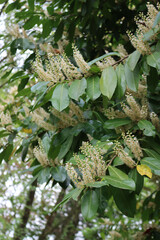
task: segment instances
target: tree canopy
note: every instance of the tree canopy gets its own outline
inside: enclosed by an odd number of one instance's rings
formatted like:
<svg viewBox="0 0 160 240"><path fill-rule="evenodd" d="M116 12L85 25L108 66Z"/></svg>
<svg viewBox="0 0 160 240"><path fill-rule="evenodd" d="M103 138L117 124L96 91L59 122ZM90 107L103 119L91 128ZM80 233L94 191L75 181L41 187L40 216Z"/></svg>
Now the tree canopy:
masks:
<svg viewBox="0 0 160 240"><path fill-rule="evenodd" d="M77 227L80 222L86 222L86 227L83 232L84 239L156 239L160 238L159 220L160 210L160 124L159 120L160 110L159 104L160 84L160 6L156 1L145 3L141 1L93 1L89 0L73 1L26 1L18 0L10 2L1 0L1 13L6 22L5 29L0 36L2 44L1 50L0 69L1 82L0 89L0 134L1 144L0 159L2 172L6 165L11 165L27 166L25 171L31 173L27 183L30 187L27 193L26 201L23 211L14 231L14 240L20 240L32 235L27 230L33 203L36 187L42 184L48 185L51 189L58 185L61 190L43 228L34 235L32 230L33 239L46 239L50 235L54 235L55 239L76 239ZM45 197L50 199L51 193ZM84 218L80 220L80 212Z"/></svg>

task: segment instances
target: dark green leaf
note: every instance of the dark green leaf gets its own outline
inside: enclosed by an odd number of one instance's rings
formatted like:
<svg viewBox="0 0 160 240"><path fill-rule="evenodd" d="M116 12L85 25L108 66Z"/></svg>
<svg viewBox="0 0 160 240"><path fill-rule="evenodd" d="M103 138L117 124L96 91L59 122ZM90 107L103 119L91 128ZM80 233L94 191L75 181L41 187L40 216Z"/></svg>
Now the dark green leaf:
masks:
<svg viewBox="0 0 160 240"><path fill-rule="evenodd" d="M103 186L108 186L109 185L107 181L99 181L97 182L89 183L85 186L90 187L99 188Z"/></svg>
<svg viewBox="0 0 160 240"><path fill-rule="evenodd" d="M104 124L104 128L107 129L115 129L117 127L125 125L131 123L131 120L126 118L124 119L115 119L107 120Z"/></svg>
<svg viewBox="0 0 160 240"><path fill-rule="evenodd" d="M144 177L139 174L136 169L135 167L134 169L132 169L129 173L129 177L133 179L136 185L136 192L135 190L136 194L138 194L139 195L143 187L144 181Z"/></svg>
<svg viewBox="0 0 160 240"><path fill-rule="evenodd" d="M96 192L97 191L89 190L84 194L83 198L82 196L81 205L81 210L83 217L85 220L89 220L94 217L97 212L99 204L99 201L98 196Z"/></svg>
<svg viewBox="0 0 160 240"><path fill-rule="evenodd" d="M67 176L67 174L65 168L62 166L59 166L51 168L51 174L54 179L58 182L64 182Z"/></svg>
<svg viewBox="0 0 160 240"><path fill-rule="evenodd" d="M154 52L154 53L147 56L147 62L149 66L156 68L158 65L160 60L160 56L159 52Z"/></svg>
<svg viewBox="0 0 160 240"><path fill-rule="evenodd" d="M121 180L120 179L119 177L111 176L106 176L102 178L105 180L107 180L107 181L110 185L115 187L118 188L123 189L130 190L134 191L135 189L135 183L132 178L131 180L130 178Z"/></svg>
<svg viewBox="0 0 160 240"><path fill-rule="evenodd" d="M111 99L113 95L117 85L117 76L115 71L113 67L111 66L107 67L107 68L103 70L102 75L100 81L100 89L103 95L107 96L109 100L110 99Z"/></svg>
<svg viewBox="0 0 160 240"><path fill-rule="evenodd" d="M150 72L148 76L147 77L147 82L148 90L152 92L154 92L156 87L157 87L159 80L159 78L158 73L156 68L151 67L150 70Z"/></svg>
<svg viewBox="0 0 160 240"><path fill-rule="evenodd" d="M29 95L31 92L31 88L29 87L30 88L26 88L18 92L18 94L14 97L25 96L29 96Z"/></svg>
<svg viewBox="0 0 160 240"><path fill-rule="evenodd" d="M136 211L136 201L135 194L133 193L128 192L130 191L118 189L113 188L113 191L112 191L115 202L119 210L125 215L129 217L134 217L134 215Z"/></svg>
<svg viewBox="0 0 160 240"><path fill-rule="evenodd" d="M62 36L64 28L64 20L62 20L59 24L54 35L54 39L56 43Z"/></svg>
<svg viewBox="0 0 160 240"><path fill-rule="evenodd" d="M64 159L62 158L66 155L70 148L72 144L73 140L73 136L71 136L67 138L65 142L61 145L60 151L58 155L58 158L59 160Z"/></svg>
<svg viewBox="0 0 160 240"><path fill-rule="evenodd" d="M25 30L28 30L32 28L37 24L39 24L39 16L38 15L34 15L30 17L26 22L23 27L24 27Z"/></svg>
<svg viewBox="0 0 160 240"><path fill-rule="evenodd" d="M146 157L141 160L141 164L147 165L147 166L151 168L151 170L160 170L160 157L159 159L150 157Z"/></svg>
<svg viewBox="0 0 160 240"><path fill-rule="evenodd" d="M38 179L37 180L39 184L41 184L45 183L49 180L50 176L50 167L46 167L42 169L38 174Z"/></svg>
<svg viewBox="0 0 160 240"><path fill-rule="evenodd" d="M32 11L34 11L34 0L28 0L29 9Z"/></svg>

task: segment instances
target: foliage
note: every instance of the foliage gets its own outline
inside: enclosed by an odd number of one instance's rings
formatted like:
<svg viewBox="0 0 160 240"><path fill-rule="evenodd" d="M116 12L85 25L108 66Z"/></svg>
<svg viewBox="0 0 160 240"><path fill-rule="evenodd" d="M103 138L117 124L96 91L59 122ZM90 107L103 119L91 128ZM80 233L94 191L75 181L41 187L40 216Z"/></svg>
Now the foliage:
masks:
<svg viewBox="0 0 160 240"><path fill-rule="evenodd" d="M13 31L9 27L8 32L15 37L10 46L11 54L15 54L19 50L29 49L33 52L25 62L24 68L12 73L13 66L9 63L2 64L2 95L6 90L9 95L3 95L1 101L1 126L0 137L2 141L0 156L0 161L9 162L12 157L21 155L22 162L30 163L30 170L33 176L31 183L37 180L38 184L51 183L53 187L58 183L65 190L70 184L73 188L53 210L56 210L72 199L80 202L82 215L86 221L90 221L97 216L100 221L106 221L101 218L111 218L111 207L113 199L116 206L115 215L119 212L130 218L141 214L143 221L153 220L158 224L160 211L159 198L160 154L159 146L160 142L159 102L160 84L159 80L160 66L160 40L159 5L155 8L152 4L147 4L148 11L146 16L142 15L136 19L138 29L135 35L128 33L131 42L136 49L129 55L121 44L116 51L103 55L87 63L76 46L81 47L80 38L72 45L73 57L69 58L63 50L55 45L44 44L44 38L48 37L55 26L54 40L56 44L62 37L64 26L69 33L65 39L73 40L74 32L77 25L85 35L86 26L81 19L81 14L85 15L89 6L94 10L94 15L90 14L87 21L91 24L98 10L101 1L89 1L93 6L88 5L82 1L74 1L74 9L77 21L73 18L69 20L69 24L65 25L64 18L68 19L73 1L69 2L63 6L61 1L54 1L57 6L57 11L52 13L53 2L47 8L50 16L57 16L57 22L48 19L41 21L41 5L38 1L36 6L33 1L28 1L29 10L21 8L25 4L20 1L15 1L7 6L5 12L9 12L13 9L21 9L15 13L18 19L28 18L23 25L22 33L16 24ZM100 34L95 34L96 28L92 32L92 37L88 34L86 40L86 49L90 52L88 42L92 40L93 34L97 43L93 49L94 40L90 46L96 53L101 46ZM84 231L87 240L99 231L95 226L93 233L88 230ZM43 30L41 34L36 32L35 24L39 25L43 23ZM158 234L157 226L150 229L152 234ZM38 44L33 40L34 31L39 39ZM149 187L149 197L145 191L146 185L151 183ZM105 235L110 233L101 231L101 239L105 239ZM122 232L123 237L131 237L126 234ZM106 28L103 25L105 21L101 24L104 32ZM29 35L24 31L31 29ZM79 8L83 11L77 14ZM28 68L30 63L33 68ZM113 44L115 39L111 37ZM148 237L147 232L144 238ZM62 12L58 12L60 7ZM99 24L95 24L99 29ZM75 29L70 29L72 25ZM113 32L117 31L113 27ZM87 52L87 57L91 55Z"/></svg>

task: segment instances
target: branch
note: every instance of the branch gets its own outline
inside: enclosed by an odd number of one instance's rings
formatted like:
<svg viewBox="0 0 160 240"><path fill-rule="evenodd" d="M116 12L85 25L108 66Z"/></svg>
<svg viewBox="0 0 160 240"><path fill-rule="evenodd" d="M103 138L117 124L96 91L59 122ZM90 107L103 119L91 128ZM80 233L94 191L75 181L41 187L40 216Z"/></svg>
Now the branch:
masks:
<svg viewBox="0 0 160 240"><path fill-rule="evenodd" d="M8 0L6 0L0 11L0 16L3 12L3 11L5 8L8 2Z"/></svg>
<svg viewBox="0 0 160 240"><path fill-rule="evenodd" d="M128 58L129 55L128 55L123 58L119 60L113 64L111 65L114 66L117 64L118 64L127 58Z"/></svg>
<svg viewBox="0 0 160 240"><path fill-rule="evenodd" d="M50 234L51 231L53 227L53 223L56 217L57 213L58 212L54 211L52 212L51 212L50 216L49 216L47 221L45 227L42 232L41 235L40 235L38 240L45 240L48 234ZM56 205L61 202L64 196L65 192L66 191L62 189L62 190L59 195L57 201L55 205Z"/></svg>
<svg viewBox="0 0 160 240"><path fill-rule="evenodd" d="M21 240L23 239L25 235L25 231L27 223L29 219L30 214L32 205L34 200L35 190L36 192L37 181L34 181L32 184L30 189L27 195L26 203L25 206L23 214L21 220L20 224L18 225L15 231L15 232L13 240Z"/></svg>

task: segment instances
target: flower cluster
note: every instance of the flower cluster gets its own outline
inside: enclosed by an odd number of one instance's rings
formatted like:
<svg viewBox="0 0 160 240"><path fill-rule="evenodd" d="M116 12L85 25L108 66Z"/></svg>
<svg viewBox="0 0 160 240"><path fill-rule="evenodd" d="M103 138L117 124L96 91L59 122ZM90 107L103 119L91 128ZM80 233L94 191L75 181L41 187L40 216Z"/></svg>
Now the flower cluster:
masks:
<svg viewBox="0 0 160 240"><path fill-rule="evenodd" d="M151 112L150 114L150 118L152 123L159 132L160 132L160 122L158 116L155 112Z"/></svg>
<svg viewBox="0 0 160 240"><path fill-rule="evenodd" d="M126 100L128 104L129 105L127 105L123 103L121 105L123 110L127 117L128 116L130 118L134 121L138 121L142 119L146 119L148 116L148 103L146 98L142 98L141 102L141 106L138 104L134 97L130 94L126 94Z"/></svg>
<svg viewBox="0 0 160 240"><path fill-rule="evenodd" d="M53 108L50 109L52 114L57 117L60 121L58 121L58 128L65 128L70 126L74 126L78 124L78 122L83 122L85 121L83 115L83 113L79 106L77 105L72 101L71 101L69 106L69 110L68 114L67 112L60 112L57 110Z"/></svg>
<svg viewBox="0 0 160 240"><path fill-rule="evenodd" d="M47 166L51 166L51 164L46 153L47 152L45 152L40 139L39 140L39 148L38 146L33 149L33 153L36 158L42 166L46 167Z"/></svg>
<svg viewBox="0 0 160 240"><path fill-rule="evenodd" d="M7 129L8 131L12 131L12 120L9 112L3 113L5 112L1 112L0 115L1 125Z"/></svg>
<svg viewBox="0 0 160 240"><path fill-rule="evenodd" d="M135 158L139 161L140 161L141 157L143 157L142 149L141 149L138 139L133 135L130 134L132 133L127 133L126 136L123 132L122 136L124 140L125 143L132 152L133 153Z"/></svg>
<svg viewBox="0 0 160 240"><path fill-rule="evenodd" d="M33 68L34 70L37 74L40 80L49 82L49 84L53 85L59 82L60 83L64 82L65 80L70 82L76 79L79 79L83 77L83 75L88 76L89 74L88 70L90 69L90 66L86 63L78 49L74 46L73 47L73 56L79 69L73 65L67 56L63 53L64 54L59 54L55 52L55 49L51 48L51 46L46 45L48 46L41 45L41 48L45 50L47 47L49 53L48 54L48 60L45 61L45 68L44 68L42 60L39 54L37 52L35 61L33 64Z"/></svg>
<svg viewBox="0 0 160 240"><path fill-rule="evenodd" d="M100 152L100 150L97 146L93 146L87 142L83 142L83 143L80 149L83 157L80 157L80 155L74 155L74 158L79 171L80 171L81 175L78 174L75 169L71 163L67 163L66 166L67 172L72 181L73 181L78 188L80 188L88 184L96 181L96 177L100 177L105 175L106 169L106 165Z"/></svg>
<svg viewBox="0 0 160 240"><path fill-rule="evenodd" d="M117 156L130 168L134 168L136 165L135 161L130 157L132 156L129 156L129 155L124 149L122 145L118 142L115 144L114 150Z"/></svg>
<svg viewBox="0 0 160 240"><path fill-rule="evenodd" d="M114 60L115 59L110 56L109 56L100 61L96 62L97 66L102 70L108 67L109 66L111 66L117 62ZM106 55L108 52L109 51L105 51Z"/></svg>
<svg viewBox="0 0 160 240"><path fill-rule="evenodd" d="M155 20L157 13L158 15L158 10L151 4L148 1L147 6L148 10L147 15L143 15L143 13L140 14L135 20L136 20L137 28L136 35L134 35L130 32L128 32L128 35L131 42L134 47L140 52L144 55L145 54L151 54L151 50L148 42L144 40L144 34L148 32L152 27ZM158 9L160 7L159 4L157 5ZM159 28L160 24L159 25L158 23L157 28ZM155 38L156 34L151 38Z"/></svg>

